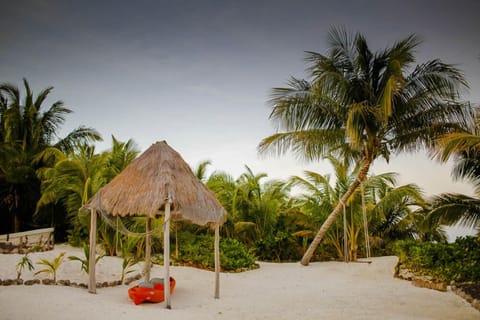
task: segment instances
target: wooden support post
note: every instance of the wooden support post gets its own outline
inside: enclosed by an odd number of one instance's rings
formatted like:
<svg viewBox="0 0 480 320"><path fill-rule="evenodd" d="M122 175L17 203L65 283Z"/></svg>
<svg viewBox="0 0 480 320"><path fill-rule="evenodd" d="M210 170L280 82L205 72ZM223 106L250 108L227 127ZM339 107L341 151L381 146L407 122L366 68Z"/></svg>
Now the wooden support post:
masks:
<svg viewBox="0 0 480 320"><path fill-rule="evenodd" d="M219 237L220 239L219 232L219 224L217 223L215 227L215 240L214 244L215 266L215 292L214 296L215 300L220 298L219 287L219 278L220 266Z"/></svg>
<svg viewBox="0 0 480 320"><path fill-rule="evenodd" d="M96 281L95 277L96 253L96 229L97 221L96 223L97 214L94 208L91 211L90 232L89 237L89 278L88 291L91 293L96 293Z"/></svg>
<svg viewBox="0 0 480 320"><path fill-rule="evenodd" d="M146 245L145 252L145 258L144 277L144 281L148 282L149 280L150 282L151 259L151 224L152 218L148 216L146 222L146 232L145 247Z"/></svg>
<svg viewBox="0 0 480 320"><path fill-rule="evenodd" d="M165 207L165 215L164 219L165 219L163 227L164 235L164 266L165 270L164 283L164 288L166 307L167 309L171 309L170 288L170 275L169 268L170 260L169 262L170 254L170 195L168 195L167 201Z"/></svg>

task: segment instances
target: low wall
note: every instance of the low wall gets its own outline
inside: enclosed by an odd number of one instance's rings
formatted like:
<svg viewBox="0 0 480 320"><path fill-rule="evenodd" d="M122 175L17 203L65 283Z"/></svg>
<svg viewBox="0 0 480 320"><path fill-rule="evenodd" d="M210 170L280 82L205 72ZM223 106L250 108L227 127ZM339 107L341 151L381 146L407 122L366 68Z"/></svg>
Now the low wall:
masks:
<svg viewBox="0 0 480 320"><path fill-rule="evenodd" d="M45 229L40 229L16 233L0 235L0 253L24 253L30 250L34 249L37 251L44 251L53 249L54 245L54 228L43 228Z"/></svg>

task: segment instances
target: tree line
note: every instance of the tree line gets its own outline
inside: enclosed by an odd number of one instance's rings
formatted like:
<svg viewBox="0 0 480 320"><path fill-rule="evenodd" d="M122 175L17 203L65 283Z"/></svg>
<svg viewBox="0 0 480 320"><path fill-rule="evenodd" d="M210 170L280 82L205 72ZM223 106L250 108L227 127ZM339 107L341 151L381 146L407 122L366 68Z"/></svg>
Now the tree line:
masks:
<svg viewBox="0 0 480 320"><path fill-rule="evenodd" d="M479 228L480 198L457 194L442 194L429 199L425 198L416 184L399 185L396 173L370 174L369 169L376 159L424 149L441 161L454 160L453 178L472 181L477 195L480 188L478 114L470 103L461 101L460 92L468 86L462 71L437 59L415 65L414 52L421 43L414 34L376 52L371 51L364 36L358 33L353 35L341 28L332 28L329 34L329 48L326 54L306 52L308 79L290 78L287 88L273 88L270 119L277 125L278 131L260 142L259 153L281 155L289 151L308 161L328 160L333 168L333 175L309 171L285 181L269 180L266 174L253 172L247 165L244 173L237 177L218 171L206 176L210 161L201 162L194 170L195 174L213 191L228 213L222 232L223 237L237 240L259 259L277 261L300 260L307 265L311 259L355 259L366 255L369 250L374 254L384 254L395 240L410 239L441 242L447 241L442 225L459 223ZM1 234L54 225L58 239L80 245L88 240L88 221L78 209L94 194L127 166L140 153L133 140L122 142L113 137L110 150L98 153L94 143L103 139L95 129L81 126L63 137L58 136L59 129L72 111L59 100L45 109L44 104L53 88L49 87L34 95L27 80L23 80L23 92L13 84L0 83L0 190ZM123 249L141 254L142 239L130 239L105 223L99 227L101 242L109 254L116 254ZM172 225L177 250L193 234L210 234L210 229L180 222ZM143 218L128 218L121 223L134 230L144 230ZM292 194L292 187L301 191Z"/></svg>

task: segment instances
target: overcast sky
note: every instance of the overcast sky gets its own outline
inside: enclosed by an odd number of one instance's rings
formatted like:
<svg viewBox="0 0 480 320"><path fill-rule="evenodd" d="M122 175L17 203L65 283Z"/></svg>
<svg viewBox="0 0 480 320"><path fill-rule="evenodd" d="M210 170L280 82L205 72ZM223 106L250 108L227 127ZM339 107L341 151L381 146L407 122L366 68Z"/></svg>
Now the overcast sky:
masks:
<svg viewBox="0 0 480 320"><path fill-rule="evenodd" d="M261 139L274 133L274 127L268 119L270 110L267 102L272 87L284 86L290 76L305 77L304 51L326 52L326 37L331 26L344 26L353 32L359 31L365 35L373 50L381 49L415 32L424 40L417 53L418 62L439 58L464 70L471 87L463 99L480 102L480 0L388 1L337 1L161 1L87 1L41 0L1 1L0 34L0 81L21 85L22 78L27 78L36 92L48 86L54 86L53 100L62 99L73 111L62 130L62 135L80 125L92 126L103 135L105 142L98 144L98 152L111 146L111 134L123 141L132 138L143 151L156 141L165 140L193 166L209 158L213 163L210 170L226 171L237 178L248 164L256 173L265 172L272 178L285 179L306 169L328 174L332 170L327 163L304 164L286 156L279 159L258 158L256 148ZM449 165L438 165L421 153L393 158L389 166L378 160L373 169L374 173L392 171L401 173L401 183L417 183L429 195L444 192L472 192L469 185L451 182Z"/></svg>

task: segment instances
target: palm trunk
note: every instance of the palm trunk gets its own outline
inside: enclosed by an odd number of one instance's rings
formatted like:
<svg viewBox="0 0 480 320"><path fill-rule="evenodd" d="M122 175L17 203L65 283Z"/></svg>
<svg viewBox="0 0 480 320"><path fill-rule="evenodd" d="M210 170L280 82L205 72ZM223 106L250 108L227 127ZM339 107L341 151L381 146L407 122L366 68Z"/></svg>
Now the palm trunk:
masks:
<svg viewBox="0 0 480 320"><path fill-rule="evenodd" d="M14 195L14 212L13 216L14 220L13 222L14 226L14 233L17 233L21 231L21 223L19 205L19 197L16 189L15 188Z"/></svg>
<svg viewBox="0 0 480 320"><path fill-rule="evenodd" d="M340 213L343 209L343 204L347 202L350 197L355 191L359 186L361 182L365 179L368 173L372 160L366 160L359 172L355 181L351 184L349 188L346 192L342 197L339 202L331 213L327 218L317 233L315 237L305 253L301 260L301 265L307 266L309 263L315 251L323 238L332 224L336 219Z"/></svg>

